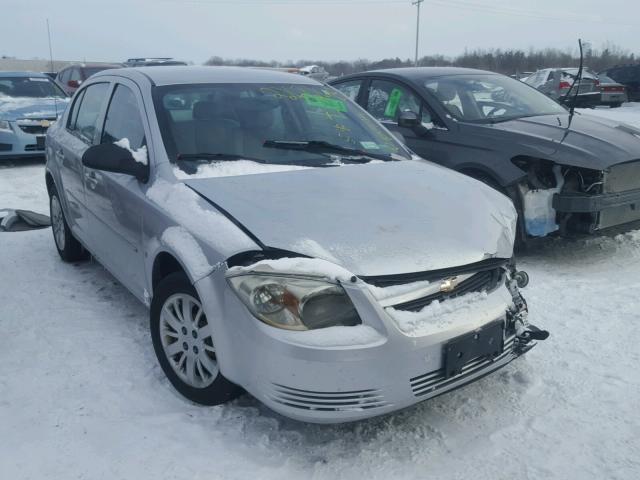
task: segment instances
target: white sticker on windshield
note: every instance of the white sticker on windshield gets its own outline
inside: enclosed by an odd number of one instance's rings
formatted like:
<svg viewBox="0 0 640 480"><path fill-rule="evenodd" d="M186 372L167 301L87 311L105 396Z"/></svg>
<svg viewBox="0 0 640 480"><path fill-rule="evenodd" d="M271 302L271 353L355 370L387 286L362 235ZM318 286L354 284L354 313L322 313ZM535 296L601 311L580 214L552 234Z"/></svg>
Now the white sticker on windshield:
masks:
<svg viewBox="0 0 640 480"><path fill-rule="evenodd" d="M29 81L42 82L48 82L50 81L46 78L30 77L29 76Z"/></svg>
<svg viewBox="0 0 640 480"><path fill-rule="evenodd" d="M360 142L362 146L362 147L368 150L373 150L378 149L380 148L377 143L369 141L362 141Z"/></svg>

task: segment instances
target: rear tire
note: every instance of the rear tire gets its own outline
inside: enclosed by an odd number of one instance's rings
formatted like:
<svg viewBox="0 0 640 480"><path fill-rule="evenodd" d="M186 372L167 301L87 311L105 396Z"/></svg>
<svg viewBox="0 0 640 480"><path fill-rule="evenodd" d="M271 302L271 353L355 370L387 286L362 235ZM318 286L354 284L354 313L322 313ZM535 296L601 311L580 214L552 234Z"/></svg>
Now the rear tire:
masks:
<svg viewBox="0 0 640 480"><path fill-rule="evenodd" d="M50 215L55 246L62 260L66 262L73 262L87 259L89 255L77 239L73 235L65 218L60 199L55 187L52 187L50 194Z"/></svg>
<svg viewBox="0 0 640 480"><path fill-rule="evenodd" d="M220 371L213 342L213 333L196 291L185 274L180 271L169 275L160 281L154 292L150 314L150 327L153 346L161 367L174 388L185 397L193 402L208 406L222 404L239 396L243 390L225 378Z"/></svg>

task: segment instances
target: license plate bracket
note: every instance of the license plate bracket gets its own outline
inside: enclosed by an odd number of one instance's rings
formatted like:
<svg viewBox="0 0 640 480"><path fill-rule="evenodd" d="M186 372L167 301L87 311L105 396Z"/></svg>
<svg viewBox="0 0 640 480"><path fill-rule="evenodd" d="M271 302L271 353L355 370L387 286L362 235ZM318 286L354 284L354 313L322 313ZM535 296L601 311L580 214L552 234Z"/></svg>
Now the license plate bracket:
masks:
<svg viewBox="0 0 640 480"><path fill-rule="evenodd" d="M461 373L463 367L467 362L480 357L484 357L488 359L494 358L503 352L504 344L504 320L498 320L478 329L458 337L450 341L445 345L444 358L445 378L449 378Z"/></svg>

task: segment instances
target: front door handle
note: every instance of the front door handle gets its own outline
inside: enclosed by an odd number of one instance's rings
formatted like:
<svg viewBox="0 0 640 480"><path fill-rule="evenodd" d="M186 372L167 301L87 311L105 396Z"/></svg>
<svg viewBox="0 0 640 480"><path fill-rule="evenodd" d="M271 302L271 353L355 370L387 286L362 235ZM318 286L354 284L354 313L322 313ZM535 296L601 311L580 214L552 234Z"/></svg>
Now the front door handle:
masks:
<svg viewBox="0 0 640 480"><path fill-rule="evenodd" d="M91 171L90 171L86 173L85 174L85 180L88 187L89 188L93 190L97 187L98 181L98 179L95 172Z"/></svg>

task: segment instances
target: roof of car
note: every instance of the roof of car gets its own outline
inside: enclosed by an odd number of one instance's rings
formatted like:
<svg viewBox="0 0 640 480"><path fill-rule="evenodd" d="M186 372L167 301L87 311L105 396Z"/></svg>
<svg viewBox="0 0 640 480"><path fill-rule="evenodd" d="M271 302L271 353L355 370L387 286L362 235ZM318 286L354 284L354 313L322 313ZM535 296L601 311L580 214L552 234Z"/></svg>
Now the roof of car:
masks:
<svg viewBox="0 0 640 480"><path fill-rule="evenodd" d="M35 77L42 78L40 77L50 78L45 74L40 72L18 71L0 71L0 76L5 77Z"/></svg>
<svg viewBox="0 0 640 480"><path fill-rule="evenodd" d="M396 68L376 70L349 75L335 80L335 82L347 77L355 77L363 75L370 75L381 74L397 76L416 81L431 78L444 76L457 75L486 74L490 74L495 75L495 72L467 68L451 67L407 67L403 68Z"/></svg>
<svg viewBox="0 0 640 480"><path fill-rule="evenodd" d="M103 76L114 75L122 76L137 80L143 75L154 84L159 86L181 84L230 83L274 83L297 84L317 84L319 83L304 76L283 72L243 67L185 66L148 66L144 67L135 67L99 72L91 78Z"/></svg>

